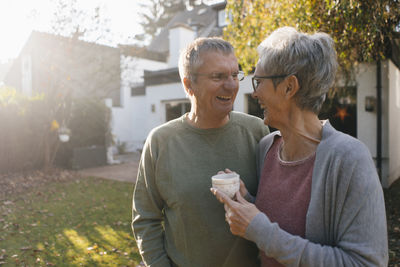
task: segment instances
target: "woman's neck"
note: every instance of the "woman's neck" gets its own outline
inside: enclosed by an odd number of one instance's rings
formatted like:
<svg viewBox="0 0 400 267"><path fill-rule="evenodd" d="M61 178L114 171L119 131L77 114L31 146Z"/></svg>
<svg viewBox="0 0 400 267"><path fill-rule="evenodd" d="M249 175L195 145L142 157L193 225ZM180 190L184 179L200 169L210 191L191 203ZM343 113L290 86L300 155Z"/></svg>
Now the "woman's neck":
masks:
<svg viewBox="0 0 400 267"><path fill-rule="evenodd" d="M322 138L322 125L316 114L310 111L297 110L296 115L289 116L286 125L280 129L283 139L281 154L281 158L286 161L294 161L299 160L305 158L316 151L317 147L319 143Z"/></svg>

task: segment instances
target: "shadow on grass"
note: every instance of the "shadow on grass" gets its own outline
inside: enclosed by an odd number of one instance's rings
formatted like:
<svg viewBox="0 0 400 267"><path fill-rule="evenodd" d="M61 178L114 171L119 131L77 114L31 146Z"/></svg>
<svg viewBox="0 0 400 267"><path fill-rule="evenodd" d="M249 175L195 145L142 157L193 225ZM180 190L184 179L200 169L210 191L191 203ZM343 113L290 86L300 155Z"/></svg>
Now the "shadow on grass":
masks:
<svg viewBox="0 0 400 267"><path fill-rule="evenodd" d="M0 207L0 213L4 219L0 220L0 229L4 229L0 232L0 262L3 262L3 266L26 265L43 266L135 266L139 264L140 258L130 227L131 215L132 184L93 178L84 178L84 179L58 183L50 183L31 192L27 192L24 196L8 200L7 205Z"/></svg>
<svg viewBox="0 0 400 267"><path fill-rule="evenodd" d="M133 184L113 181L96 178L85 178L66 181L49 182L38 187L34 187L22 194L15 195L0 203L0 266L7 266L137 266L141 260L130 228ZM389 266L400 266L400 178L388 189L384 189L388 225L389 241Z"/></svg>

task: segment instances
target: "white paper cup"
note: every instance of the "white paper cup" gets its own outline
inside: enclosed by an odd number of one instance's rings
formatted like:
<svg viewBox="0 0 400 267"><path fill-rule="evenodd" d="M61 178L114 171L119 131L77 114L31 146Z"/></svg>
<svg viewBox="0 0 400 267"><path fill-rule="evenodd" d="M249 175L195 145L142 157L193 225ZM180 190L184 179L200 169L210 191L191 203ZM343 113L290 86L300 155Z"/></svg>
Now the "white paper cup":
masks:
<svg viewBox="0 0 400 267"><path fill-rule="evenodd" d="M226 194L231 198L233 198L236 192L239 191L240 185L240 175L234 172L230 173L228 173L218 174L211 177L212 181L212 187L217 189L220 190Z"/></svg>

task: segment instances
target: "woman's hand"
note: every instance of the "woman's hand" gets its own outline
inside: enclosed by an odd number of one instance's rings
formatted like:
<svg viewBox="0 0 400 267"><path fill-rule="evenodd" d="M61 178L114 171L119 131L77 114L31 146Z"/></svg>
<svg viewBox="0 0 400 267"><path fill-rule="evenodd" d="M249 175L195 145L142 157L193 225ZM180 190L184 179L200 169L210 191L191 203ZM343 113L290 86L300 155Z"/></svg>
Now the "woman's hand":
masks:
<svg viewBox="0 0 400 267"><path fill-rule="evenodd" d="M243 181L240 179L240 187L239 191L241 196L244 197L248 194L248 191Z"/></svg>
<svg viewBox="0 0 400 267"><path fill-rule="evenodd" d="M247 195L248 191L243 181L240 178L240 187L239 191L242 197L245 197ZM226 168L225 171L220 171L216 174L230 173L234 172L230 170L231 169Z"/></svg>
<svg viewBox="0 0 400 267"><path fill-rule="evenodd" d="M236 201L229 198L226 194L219 190L211 187L211 191L217 198L221 203L224 203L226 221L227 221L230 227L232 234L244 237L247 228L250 223L255 216L260 212L254 204L248 202L243 198L239 192L236 193Z"/></svg>

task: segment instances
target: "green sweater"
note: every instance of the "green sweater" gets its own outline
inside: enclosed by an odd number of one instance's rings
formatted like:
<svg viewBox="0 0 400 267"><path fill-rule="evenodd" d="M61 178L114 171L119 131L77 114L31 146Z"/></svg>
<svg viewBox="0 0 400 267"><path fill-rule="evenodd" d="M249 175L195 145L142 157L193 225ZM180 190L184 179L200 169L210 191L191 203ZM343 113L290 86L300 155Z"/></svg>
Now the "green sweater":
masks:
<svg viewBox="0 0 400 267"><path fill-rule="evenodd" d="M145 263L150 266L229 267L258 266L257 249L254 244L244 239L232 235L225 220L223 207L209 190L211 186L211 176L226 168L236 171L240 174L250 193L255 194L257 186L256 169L256 147L259 140L269 132L262 120L246 114L231 112L229 122L221 128L213 129L198 129L187 123L184 116L169 122L152 130L147 139L143 151L133 196L133 219L132 226L139 249Z"/></svg>

